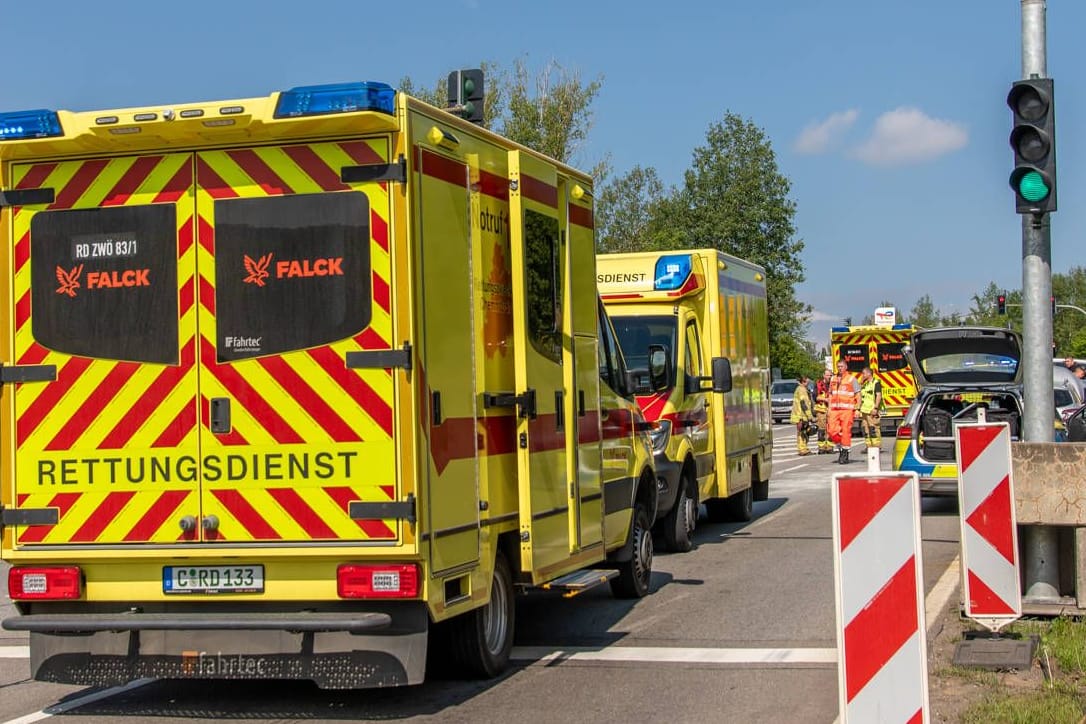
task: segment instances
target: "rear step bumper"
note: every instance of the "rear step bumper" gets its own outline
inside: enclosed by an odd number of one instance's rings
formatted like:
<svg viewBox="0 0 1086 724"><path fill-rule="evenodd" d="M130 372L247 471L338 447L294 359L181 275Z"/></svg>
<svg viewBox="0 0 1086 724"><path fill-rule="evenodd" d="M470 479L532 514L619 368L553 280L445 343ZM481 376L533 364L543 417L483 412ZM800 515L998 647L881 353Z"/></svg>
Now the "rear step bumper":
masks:
<svg viewBox="0 0 1086 724"><path fill-rule="evenodd" d="M87 686L112 686L143 678L218 679L293 679L314 681L322 689L354 689L422 683L425 672L429 618L425 602L367 603L363 612L340 604L336 610L313 611L240 610L228 613L225 606L201 612L188 605L185 610L137 612L109 610L72 611L70 605L3 620L3 628L30 632L31 672L36 680Z"/></svg>
<svg viewBox="0 0 1086 724"><path fill-rule="evenodd" d="M148 613L118 614L100 614L90 613L17 616L3 620L0 626L6 630L48 633L80 634L107 631L218 631L230 630L308 632L344 632L360 634L388 628L391 623L391 615L384 613L362 613L358 614L324 613L200 614Z"/></svg>

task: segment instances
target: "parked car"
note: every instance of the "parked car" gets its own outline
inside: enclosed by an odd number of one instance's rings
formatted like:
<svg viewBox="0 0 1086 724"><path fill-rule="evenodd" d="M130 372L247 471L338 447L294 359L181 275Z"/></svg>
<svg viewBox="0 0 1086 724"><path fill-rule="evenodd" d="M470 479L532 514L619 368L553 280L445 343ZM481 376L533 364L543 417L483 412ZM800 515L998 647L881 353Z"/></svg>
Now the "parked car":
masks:
<svg viewBox="0 0 1086 724"><path fill-rule="evenodd" d="M1086 387L1083 380L1076 377L1072 371L1068 369L1061 362L1053 367L1054 395L1055 407L1062 420L1066 420L1071 412L1086 403Z"/></svg>
<svg viewBox="0 0 1086 724"><path fill-rule="evenodd" d="M772 382L770 391L771 405L771 412L774 423L782 423L790 418L795 391L799 383L797 379L783 379Z"/></svg>
<svg viewBox="0 0 1086 724"><path fill-rule="evenodd" d="M1000 328L972 327L925 329L914 334L908 355L919 390L897 431L893 456L893 470L917 472L922 495L957 495L958 470L955 457L954 425L965 422L977 422L979 409L984 408L988 422L1008 422L1013 441L1020 437L1023 405L1020 362L1021 356L1021 337L1016 331Z"/></svg>

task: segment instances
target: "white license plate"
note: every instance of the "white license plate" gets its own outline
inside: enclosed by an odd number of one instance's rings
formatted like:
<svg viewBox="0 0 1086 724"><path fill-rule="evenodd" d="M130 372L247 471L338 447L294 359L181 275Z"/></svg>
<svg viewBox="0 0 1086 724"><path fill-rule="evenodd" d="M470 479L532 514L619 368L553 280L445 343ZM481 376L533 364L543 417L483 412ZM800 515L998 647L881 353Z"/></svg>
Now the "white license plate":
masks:
<svg viewBox="0 0 1086 724"><path fill-rule="evenodd" d="M204 594L229 593L258 593L264 591L264 565L241 565L239 566L168 566L163 568L163 592L169 594L197 593Z"/></svg>

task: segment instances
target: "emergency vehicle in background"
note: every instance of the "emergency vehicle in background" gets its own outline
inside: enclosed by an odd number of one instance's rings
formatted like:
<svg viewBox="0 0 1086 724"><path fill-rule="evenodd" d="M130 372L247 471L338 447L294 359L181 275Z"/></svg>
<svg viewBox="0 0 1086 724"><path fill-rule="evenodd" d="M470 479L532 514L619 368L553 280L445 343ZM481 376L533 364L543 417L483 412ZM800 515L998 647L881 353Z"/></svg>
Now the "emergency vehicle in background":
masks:
<svg viewBox="0 0 1086 724"><path fill-rule="evenodd" d="M518 588L557 588L569 595L606 580L620 597L648 592L657 491L646 424L633 399L623 357L596 291L591 178L378 82L303 87L247 99L90 112L38 111L0 114L0 271L4 292L0 377L2 557L12 565L7 584L18 613L4 628L29 631L32 672L39 680L101 685L145 677L309 679L330 688L415 684L423 680L427 655L461 673L492 676L506 666L513 641L514 594Z"/></svg>
<svg viewBox="0 0 1086 724"><path fill-rule="evenodd" d="M917 395L917 385L906 355L906 350L916 329L911 323L896 323L896 309L890 307L876 308L875 325L865 325L832 327L830 334L831 370L836 370L838 361L844 360L850 372L858 375L863 368L869 366L873 369L875 378L881 382L883 401L881 425L884 429L896 430Z"/></svg>
<svg viewBox="0 0 1086 724"><path fill-rule="evenodd" d="M766 500L772 468L772 425L769 394L770 370L765 272L761 267L712 249L612 254L597 256L597 279L600 291L633 373L642 382L637 400L647 419L656 426L652 433L659 488L657 523L669 548L689 550L700 501L705 503L710 520L750 520L753 500ZM666 388L655 392L647 383L663 366ZM719 385L721 379L731 380L728 386Z"/></svg>

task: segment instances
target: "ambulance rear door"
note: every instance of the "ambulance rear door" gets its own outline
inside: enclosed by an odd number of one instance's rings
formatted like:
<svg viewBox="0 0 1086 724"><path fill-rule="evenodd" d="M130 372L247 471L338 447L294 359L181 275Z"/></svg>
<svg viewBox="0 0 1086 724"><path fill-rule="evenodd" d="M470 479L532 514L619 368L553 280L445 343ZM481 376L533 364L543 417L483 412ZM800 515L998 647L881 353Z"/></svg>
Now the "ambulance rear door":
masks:
<svg viewBox="0 0 1086 724"><path fill-rule="evenodd" d="M4 408L6 426L14 415L14 475L17 506L22 509L55 511L56 523L19 526L15 533L16 545L171 543L182 535L181 520L189 515L194 523L200 511L197 415L196 252L194 237L192 154L172 153L85 160L13 165L12 184L15 189L38 189L56 196L52 202L13 208L13 289L6 290L14 305L14 362L16 366L55 368L55 378L13 385L14 408Z"/></svg>
<svg viewBox="0 0 1086 724"><path fill-rule="evenodd" d="M404 519L414 514L400 498L396 472L394 375L410 362L393 337L390 195L397 164L390 165L390 137L208 151L196 153L196 188L201 444L203 457L202 524L198 534L211 541L303 541L393 543L399 539ZM368 182L352 182L346 169L361 167Z"/></svg>

